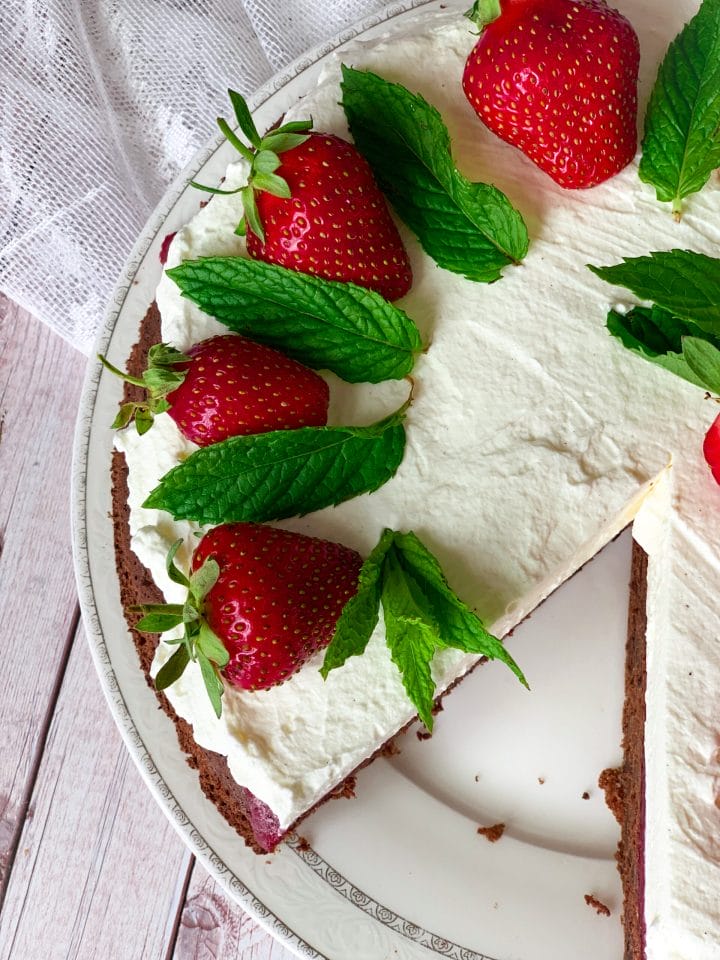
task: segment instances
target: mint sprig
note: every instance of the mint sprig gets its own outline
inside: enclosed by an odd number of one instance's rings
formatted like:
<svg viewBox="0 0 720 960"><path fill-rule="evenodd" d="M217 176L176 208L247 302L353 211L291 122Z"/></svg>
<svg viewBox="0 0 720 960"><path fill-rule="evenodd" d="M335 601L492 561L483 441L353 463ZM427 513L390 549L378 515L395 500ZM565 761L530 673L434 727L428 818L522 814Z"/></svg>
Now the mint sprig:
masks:
<svg viewBox="0 0 720 960"><path fill-rule="evenodd" d="M635 307L626 313L612 310L608 313L607 322L608 331L628 349L647 360L712 393L720 393L720 339L706 333L690 321L681 320L654 304L651 308ZM672 335L664 335L668 327L674 331Z"/></svg>
<svg viewBox="0 0 720 960"><path fill-rule="evenodd" d="M608 267L589 266L591 270L606 281L624 286L651 303L651 306L636 306L625 313L612 309L607 316L608 331L627 348L647 360L712 393L720 394L720 261L691 251L674 250L666 253L651 253L649 257L626 259L620 264Z"/></svg>
<svg viewBox="0 0 720 960"><path fill-rule="evenodd" d="M420 336L413 321L401 310L373 291L351 284L325 280L274 265L241 257L210 257L187 261L167 272L186 297L234 331L278 349L310 367L330 370L348 382L380 382L387 379L402 379L412 370L416 354L424 348Z"/></svg>
<svg viewBox="0 0 720 960"><path fill-rule="evenodd" d="M331 671L342 666L349 657L362 654L379 619L379 609L382 604L387 644L393 661L399 669L406 692L427 730L432 731L435 686L432 676L432 660L438 650L451 648L503 661L526 687L528 682L500 640L490 634L479 619L450 588L437 560L413 532L402 533L386 529L361 569L357 593L346 605L338 621L333 639L327 648L320 674L326 679Z"/></svg>
<svg viewBox="0 0 720 960"><path fill-rule="evenodd" d="M165 641L178 647L156 674L155 685L158 690L164 690L179 679L191 661L198 663L209 698L217 717L221 717L222 707L223 682L219 672L229 663L229 655L223 643L211 629L204 617L204 600L219 578L219 566L215 560L209 559L188 578L175 564L174 559L182 540L178 540L172 546L167 556L166 564L171 580L187 588L187 597L184 604L150 604L134 606L130 610L143 613L143 617L134 626L140 632L161 633L183 624L184 629L182 637Z"/></svg>
<svg viewBox="0 0 720 960"><path fill-rule="evenodd" d="M262 522L303 515L377 489L394 475L402 460L405 446L404 419L408 403L388 417L369 426L308 427L231 438L198 450L166 474L144 502L143 507L166 510L176 519L190 519L205 524L246 521Z"/></svg>
<svg viewBox="0 0 720 960"><path fill-rule="evenodd" d="M157 414L167 411L170 405L167 401L167 396L181 385L186 375L185 370L178 369L179 365L190 363L191 358L166 343L160 343L152 346L149 351L147 368L140 377L134 377L118 369L102 355L97 356L106 369L126 382L145 390L145 400L133 401L122 404L116 417L111 425L113 429L122 429L134 421L137 432L141 435L149 430Z"/></svg>
<svg viewBox="0 0 720 960"><path fill-rule="evenodd" d="M522 217L502 192L490 185L471 182L460 173L453 162L449 133L438 111L419 96L374 74L342 66L343 105L356 146L370 163L378 183L399 215L417 236L425 251L442 267L474 281L492 282L500 278L503 268L523 260L528 248L528 233Z"/></svg>
<svg viewBox="0 0 720 960"><path fill-rule="evenodd" d="M715 168L720 167L720 0L704 0L697 14L683 29L670 46L660 67L647 109L639 175L641 179L655 187L657 199L672 203L673 212L679 217L683 199L701 189Z"/></svg>
<svg viewBox="0 0 720 960"><path fill-rule="evenodd" d="M604 267L588 265L590 270L608 283L626 287L641 299L655 303L677 317L692 321L705 332L720 335L720 260L692 251L675 249L667 252L652 252L647 256L635 258L624 258L621 264Z"/></svg>

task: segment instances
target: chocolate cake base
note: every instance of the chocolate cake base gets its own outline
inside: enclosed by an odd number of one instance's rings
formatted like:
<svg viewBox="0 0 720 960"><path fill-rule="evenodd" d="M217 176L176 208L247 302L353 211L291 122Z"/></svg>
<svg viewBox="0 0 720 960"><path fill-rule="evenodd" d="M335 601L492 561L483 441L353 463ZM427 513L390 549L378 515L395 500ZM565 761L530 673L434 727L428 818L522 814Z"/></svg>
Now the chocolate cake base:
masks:
<svg viewBox="0 0 720 960"><path fill-rule="evenodd" d="M623 887L624 960L645 960L644 878L645 824L645 752L644 747L646 708L646 634L647 556L640 546L633 541L633 549L625 667L625 698L623 714L623 765L620 769L602 771L598 785L605 791L606 801L621 826L621 838L616 857Z"/></svg>

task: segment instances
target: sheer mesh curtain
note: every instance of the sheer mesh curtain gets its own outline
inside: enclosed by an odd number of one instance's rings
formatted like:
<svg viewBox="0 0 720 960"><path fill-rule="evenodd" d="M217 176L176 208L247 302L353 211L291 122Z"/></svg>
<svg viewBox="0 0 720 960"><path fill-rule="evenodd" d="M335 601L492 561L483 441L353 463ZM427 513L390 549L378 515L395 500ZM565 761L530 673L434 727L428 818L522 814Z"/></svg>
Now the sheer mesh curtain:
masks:
<svg viewBox="0 0 720 960"><path fill-rule="evenodd" d="M284 0L98 0L6 0L0 6L0 288L81 350L89 352L120 268L142 226L168 184L215 131L214 117L227 111L227 87L231 85L248 95L287 62L355 21L386 6L378 0Z"/></svg>

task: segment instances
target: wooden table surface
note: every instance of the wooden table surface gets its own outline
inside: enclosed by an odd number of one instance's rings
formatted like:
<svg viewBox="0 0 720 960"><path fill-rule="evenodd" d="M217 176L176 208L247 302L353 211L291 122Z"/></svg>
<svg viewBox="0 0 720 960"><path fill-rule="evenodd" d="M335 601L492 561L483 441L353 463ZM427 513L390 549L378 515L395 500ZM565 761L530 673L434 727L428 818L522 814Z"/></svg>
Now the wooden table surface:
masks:
<svg viewBox="0 0 720 960"><path fill-rule="evenodd" d="M0 652L3 674L0 702L0 960L101 960L288 960L292 955L228 899L187 850L146 788L116 729L95 674L80 618L72 565L69 488L74 424L87 359L17 306L0 296Z"/></svg>

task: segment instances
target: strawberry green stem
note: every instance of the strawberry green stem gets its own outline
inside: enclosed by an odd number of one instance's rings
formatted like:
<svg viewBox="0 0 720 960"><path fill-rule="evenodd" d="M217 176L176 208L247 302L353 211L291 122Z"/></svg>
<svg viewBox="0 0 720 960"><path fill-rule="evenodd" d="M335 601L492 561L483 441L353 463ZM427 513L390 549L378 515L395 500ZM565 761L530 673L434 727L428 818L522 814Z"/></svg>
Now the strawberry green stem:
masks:
<svg viewBox="0 0 720 960"><path fill-rule="evenodd" d="M499 18L501 14L500 0L475 0L472 8L464 14L469 19L482 31L486 26Z"/></svg>
<svg viewBox="0 0 720 960"><path fill-rule="evenodd" d="M124 381L133 385L144 388L147 387L143 380L133 377L126 373L120 370L109 362L103 355L98 354L97 357L105 368L115 375L119 377Z"/></svg>
<svg viewBox="0 0 720 960"><path fill-rule="evenodd" d="M248 227L264 244L265 236L255 200L255 194L260 191L284 198L291 196L287 181L273 172L280 166L279 154L298 146L308 139L308 132L312 126L312 121L292 121L271 130L262 138L258 132L244 98L236 91L228 90L239 129L252 146L245 144L224 118L217 118L217 125L228 141L250 165L247 185L231 191L206 186L191 180L192 187L214 194L225 194L240 193L242 198L243 217L235 232L243 237Z"/></svg>
<svg viewBox="0 0 720 960"><path fill-rule="evenodd" d="M237 136L224 118L217 118L217 125L226 138L243 157L247 161L252 164L254 155L253 151L246 146Z"/></svg>

